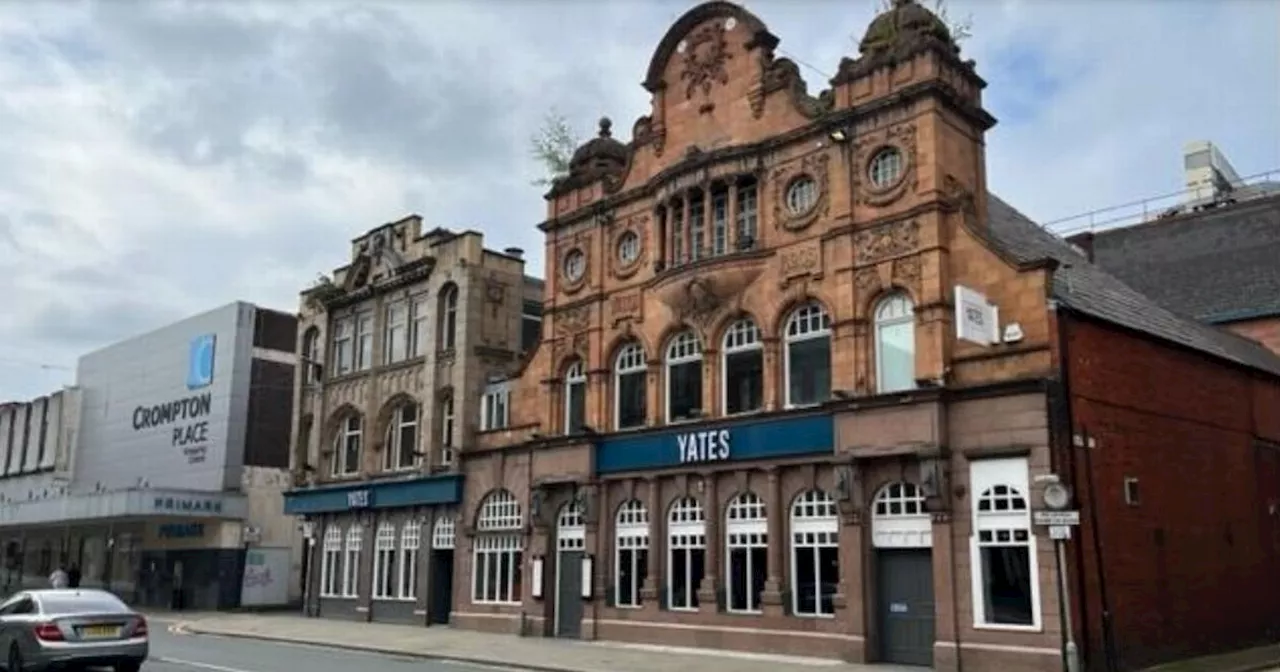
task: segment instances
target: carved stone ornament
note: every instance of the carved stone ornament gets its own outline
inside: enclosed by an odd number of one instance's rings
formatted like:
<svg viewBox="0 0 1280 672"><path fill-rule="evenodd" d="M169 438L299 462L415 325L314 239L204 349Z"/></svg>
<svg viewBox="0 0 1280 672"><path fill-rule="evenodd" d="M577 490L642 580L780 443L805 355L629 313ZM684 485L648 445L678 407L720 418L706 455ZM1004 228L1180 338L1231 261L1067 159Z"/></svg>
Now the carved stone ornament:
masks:
<svg viewBox="0 0 1280 672"><path fill-rule="evenodd" d="M892 274L895 284L906 288L913 289L918 288L921 276L922 266L922 260L918 255L898 259L894 261Z"/></svg>
<svg viewBox="0 0 1280 672"><path fill-rule="evenodd" d="M855 176L855 203L876 206L883 206L898 200L909 192L914 192L918 189L917 151L917 131L914 124L899 124L890 127L882 133L872 133L854 142L854 165L859 168ZM901 157L901 170L895 182L876 188L870 181L871 161L884 149L897 148Z"/></svg>
<svg viewBox="0 0 1280 672"><path fill-rule="evenodd" d="M610 317L615 325L621 320L634 320L638 322L642 319L642 299L640 291L614 294L610 299Z"/></svg>
<svg viewBox="0 0 1280 672"><path fill-rule="evenodd" d="M856 287L861 295L867 295L875 293L881 289L881 279L878 270L874 267L867 267L858 270L855 275L854 282Z"/></svg>
<svg viewBox="0 0 1280 672"><path fill-rule="evenodd" d="M812 240L782 250L780 254L780 263L782 278L787 279L820 273L822 268L821 247L820 241Z"/></svg>
<svg viewBox="0 0 1280 672"><path fill-rule="evenodd" d="M855 255L855 264L861 266L908 254L917 250L919 246L919 225L917 221L909 219L882 224L856 232L854 239Z"/></svg>
<svg viewBox="0 0 1280 672"><path fill-rule="evenodd" d="M691 99L696 91L705 96L708 95L715 84L726 84L729 80L726 62L733 57L728 50L723 26L721 22L716 22L700 28L682 42L679 49L683 57L683 69L680 75L681 80L686 86L686 99Z"/></svg>
<svg viewBox="0 0 1280 672"><path fill-rule="evenodd" d="M586 304L560 311L555 314L555 332L557 336L567 336L585 330L590 322L591 314L591 304Z"/></svg>
<svg viewBox="0 0 1280 672"><path fill-rule="evenodd" d="M678 279L655 288L660 300L670 308L676 321L686 322L704 330L712 324L718 316L727 312L741 310L742 298L747 288L760 276L764 269L763 264L737 266L719 270L713 274L701 275L690 278L683 276Z"/></svg>
<svg viewBox="0 0 1280 672"><path fill-rule="evenodd" d="M793 232L804 230L819 219L828 215L830 206L829 154L824 153L810 155L776 168L770 176L769 180L774 192L774 218L775 226ZM794 213L787 206L788 193L795 180L806 175L815 181L817 191L816 198L811 206L803 212Z"/></svg>

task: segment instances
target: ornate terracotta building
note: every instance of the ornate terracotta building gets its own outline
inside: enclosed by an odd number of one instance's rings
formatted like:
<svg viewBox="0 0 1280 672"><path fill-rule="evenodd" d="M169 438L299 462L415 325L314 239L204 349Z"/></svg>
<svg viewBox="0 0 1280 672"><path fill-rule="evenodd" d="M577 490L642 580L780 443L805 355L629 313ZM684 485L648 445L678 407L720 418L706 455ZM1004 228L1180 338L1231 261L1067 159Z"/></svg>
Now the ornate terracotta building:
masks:
<svg viewBox="0 0 1280 672"><path fill-rule="evenodd" d="M1155 378L1191 372L1252 409L1280 400L1280 361L1259 346L1159 308L987 191L983 136L996 122L981 106L984 83L937 17L916 3L900 1L869 25L856 58L843 58L828 90L810 96L795 63L774 53L779 41L753 13L726 1L701 4L682 16L659 41L643 82L653 102L624 143L606 118L547 196L544 333L517 376L488 385L481 404L481 433L462 453L466 487L460 508L454 625L505 632L733 648L967 669L1061 670L1064 652L1063 597L1073 595L1074 640L1097 670L1108 657L1128 666L1266 636L1276 610L1261 599L1239 607L1232 631L1186 641L1169 634L1207 626L1192 615L1152 627L1149 596L1116 602L1145 581L1136 555L1121 563L1116 544L1155 549L1153 540L1120 525L1170 525L1165 544L1186 541L1158 508L1140 506L1138 482L1153 500L1186 476L1149 457L1150 432L1175 434L1159 420L1128 418L1135 407L1194 425L1210 406ZM1230 508L1251 553L1236 570L1260 582L1260 568L1280 566L1280 527L1257 504L1280 491L1280 453L1280 420L1237 414L1216 423L1221 464L1267 466ZM1033 514L1053 482L1067 485L1077 505L1116 515L1084 515L1065 548L1068 574L1059 584L1054 542ZM1239 482L1197 473L1199 488L1215 493L1243 492ZM1111 449L1077 461L1075 444ZM1097 588L1103 567L1114 567L1110 592ZM1177 571L1202 569L1203 555Z"/></svg>

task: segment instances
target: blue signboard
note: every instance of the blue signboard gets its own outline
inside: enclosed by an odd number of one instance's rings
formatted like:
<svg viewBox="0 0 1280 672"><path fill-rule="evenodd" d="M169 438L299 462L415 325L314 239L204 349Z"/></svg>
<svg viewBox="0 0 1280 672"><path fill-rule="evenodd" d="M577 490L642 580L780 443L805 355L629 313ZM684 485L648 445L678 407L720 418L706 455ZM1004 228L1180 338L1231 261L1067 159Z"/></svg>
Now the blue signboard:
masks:
<svg viewBox="0 0 1280 672"><path fill-rule="evenodd" d="M210 385L213 381L216 343L216 334L205 334L195 338L190 342L187 371L187 379L186 383L189 390L201 389Z"/></svg>
<svg viewBox="0 0 1280 672"><path fill-rule="evenodd" d="M834 443L833 420L829 414L771 418L756 418L734 422L697 423L656 432L631 435L623 434L601 440L596 447L596 473L612 473L693 466L719 462L784 458L832 452Z"/></svg>
<svg viewBox="0 0 1280 672"><path fill-rule="evenodd" d="M455 504L461 500L463 477L459 474L442 475L383 482L366 482L293 490L285 493L285 513L291 515L326 513L352 510L393 508L422 505Z"/></svg>

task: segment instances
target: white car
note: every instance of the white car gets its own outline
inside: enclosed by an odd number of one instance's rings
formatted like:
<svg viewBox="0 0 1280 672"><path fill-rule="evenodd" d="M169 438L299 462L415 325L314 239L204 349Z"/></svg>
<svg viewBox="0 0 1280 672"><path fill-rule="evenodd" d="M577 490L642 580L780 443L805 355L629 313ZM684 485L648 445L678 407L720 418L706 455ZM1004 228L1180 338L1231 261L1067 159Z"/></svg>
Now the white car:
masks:
<svg viewBox="0 0 1280 672"><path fill-rule="evenodd" d="M138 672L149 654L148 624L142 615L134 611L113 594L97 589L75 588L21 591L0 604L0 660L5 661L6 672L45 672L52 669L93 666L112 666L116 672Z"/></svg>

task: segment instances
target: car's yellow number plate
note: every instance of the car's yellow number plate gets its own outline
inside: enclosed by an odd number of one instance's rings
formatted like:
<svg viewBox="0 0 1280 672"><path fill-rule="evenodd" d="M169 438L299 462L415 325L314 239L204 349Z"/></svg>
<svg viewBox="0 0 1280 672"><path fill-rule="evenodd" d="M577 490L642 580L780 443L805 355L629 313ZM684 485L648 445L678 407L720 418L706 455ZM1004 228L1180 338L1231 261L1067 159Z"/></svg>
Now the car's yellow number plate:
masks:
<svg viewBox="0 0 1280 672"><path fill-rule="evenodd" d="M121 627L116 625L95 625L91 626L86 626L82 628L82 636L90 638L107 638L118 637L121 631Z"/></svg>

